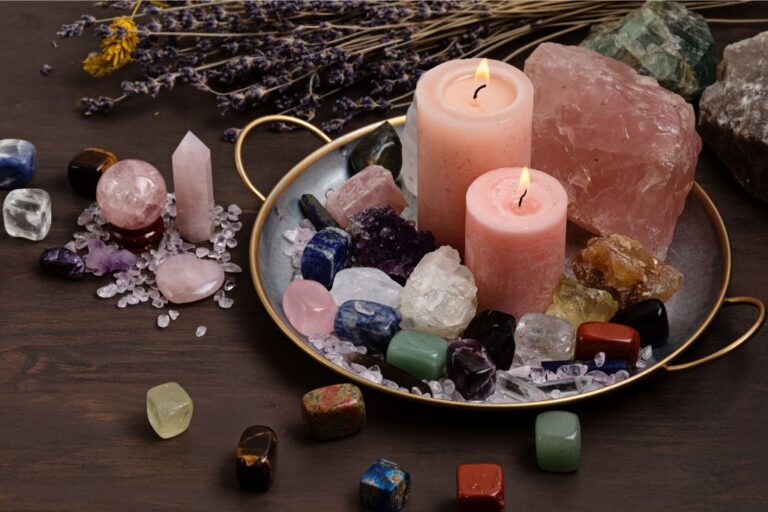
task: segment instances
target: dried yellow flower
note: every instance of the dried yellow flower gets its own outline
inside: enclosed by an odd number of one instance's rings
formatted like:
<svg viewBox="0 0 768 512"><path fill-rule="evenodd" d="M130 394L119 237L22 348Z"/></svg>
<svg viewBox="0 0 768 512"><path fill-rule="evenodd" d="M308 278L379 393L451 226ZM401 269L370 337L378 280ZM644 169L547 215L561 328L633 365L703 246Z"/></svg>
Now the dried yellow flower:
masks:
<svg viewBox="0 0 768 512"><path fill-rule="evenodd" d="M109 62L114 69L118 69L131 61L133 53L138 45L139 39L136 25L132 19L128 17L121 17L110 23L111 35L102 40L102 54L105 60Z"/></svg>
<svg viewBox="0 0 768 512"><path fill-rule="evenodd" d="M100 53L92 52L88 56L82 63L84 71L95 78L99 78L107 75L114 71L116 68L112 67L110 63L104 59Z"/></svg>

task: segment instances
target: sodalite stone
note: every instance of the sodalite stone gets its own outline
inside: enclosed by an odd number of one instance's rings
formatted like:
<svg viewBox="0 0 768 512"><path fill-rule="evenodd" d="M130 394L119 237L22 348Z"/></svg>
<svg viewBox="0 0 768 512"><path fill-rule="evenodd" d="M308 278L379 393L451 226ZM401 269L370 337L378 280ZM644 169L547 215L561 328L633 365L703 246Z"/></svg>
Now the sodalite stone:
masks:
<svg viewBox="0 0 768 512"><path fill-rule="evenodd" d="M515 316L495 310L485 310L477 315L471 322L465 331L462 337L466 339L474 339L480 342L488 351L499 369L508 369L512 363L515 351L514 333L516 328Z"/></svg>
<svg viewBox="0 0 768 512"><path fill-rule="evenodd" d="M333 218L330 214L315 196L311 194L303 194L298 202L302 213L312 224L316 230L321 230L330 227L339 227L338 223Z"/></svg>
<svg viewBox="0 0 768 512"><path fill-rule="evenodd" d="M454 341L448 347L446 361L447 376L455 383L456 389L466 400L482 400L494 391L496 367L489 353L479 341L471 339Z"/></svg>
<svg viewBox="0 0 768 512"><path fill-rule="evenodd" d="M51 226L51 196L43 189L16 189L8 193L3 204L3 215L5 230L10 236L24 238L35 241L43 240L47 235Z"/></svg>
<svg viewBox="0 0 768 512"><path fill-rule="evenodd" d="M334 329L337 337L365 346L374 351L385 352L391 339L400 329L400 316L396 310L388 306L368 301L358 300L352 300L346 302L339 307L334 323Z"/></svg>
<svg viewBox="0 0 768 512"><path fill-rule="evenodd" d="M301 262L301 272L303 278L319 282L327 288L331 287L336 274L347 266L350 254L350 248L351 236L345 231L338 228L325 228L315 234L305 247Z"/></svg>
<svg viewBox="0 0 768 512"><path fill-rule="evenodd" d="M341 305L350 300L363 300L383 304L395 309L400 308L403 287L394 281L384 272L374 268L356 267L342 270L336 275L330 292L337 304Z"/></svg>
<svg viewBox="0 0 768 512"><path fill-rule="evenodd" d="M399 512L404 508L410 496L410 490L411 481L410 474L394 462L381 458L366 470L361 479L359 493L361 505L376 512Z"/></svg>
<svg viewBox="0 0 768 512"><path fill-rule="evenodd" d="M53 248L44 250L40 258L40 265L47 273L58 276L73 279L79 279L83 277L85 270L85 265L81 257L76 253L63 247Z"/></svg>
<svg viewBox="0 0 768 512"><path fill-rule="evenodd" d="M5 189L11 189L24 187L30 182L34 174L36 159L36 150L34 145L26 140L14 139L4 139L0 141L0 188Z"/></svg>

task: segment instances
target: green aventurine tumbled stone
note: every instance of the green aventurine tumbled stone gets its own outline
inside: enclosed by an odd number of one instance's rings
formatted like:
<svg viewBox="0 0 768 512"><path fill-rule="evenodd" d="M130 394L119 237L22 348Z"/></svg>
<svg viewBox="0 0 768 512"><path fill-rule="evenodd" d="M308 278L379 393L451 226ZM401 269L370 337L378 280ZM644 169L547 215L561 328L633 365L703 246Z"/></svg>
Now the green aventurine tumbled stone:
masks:
<svg viewBox="0 0 768 512"><path fill-rule="evenodd" d="M705 19L700 15L689 11L679 3L652 0L618 20L592 26L590 35L580 44L601 54L626 63L642 74L653 76L662 86L690 100L698 97L705 87L713 83L716 77L716 64L715 43Z"/></svg>
<svg viewBox="0 0 768 512"><path fill-rule="evenodd" d="M434 335L413 331L404 330L397 333L392 339L387 349L386 360L389 364L401 369L418 378L429 380L437 380L442 374L445 366L448 343L440 337Z"/></svg>
<svg viewBox="0 0 768 512"><path fill-rule="evenodd" d="M580 423L577 415L569 412L561 411L549 411L537 415L535 430L537 463L542 470L554 472L572 472L578 470L581 454L581 442Z"/></svg>

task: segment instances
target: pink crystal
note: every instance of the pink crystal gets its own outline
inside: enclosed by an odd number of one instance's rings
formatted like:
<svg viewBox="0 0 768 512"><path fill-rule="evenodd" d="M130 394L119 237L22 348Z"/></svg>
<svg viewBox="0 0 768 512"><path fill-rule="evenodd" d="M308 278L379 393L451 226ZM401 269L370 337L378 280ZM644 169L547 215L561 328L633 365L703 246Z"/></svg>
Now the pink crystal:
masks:
<svg viewBox="0 0 768 512"><path fill-rule="evenodd" d="M155 167L145 161L131 159L119 161L111 166L100 178L97 186L96 197L102 215L114 226L127 230L137 230L147 227L158 219L166 203L167 197L167 191L165 182L162 176Z"/></svg>
<svg viewBox="0 0 768 512"><path fill-rule="evenodd" d="M332 333L334 321L338 307L329 291L319 283L311 280L297 280L289 284L284 293L282 303L285 314L292 326L300 333L307 336Z"/></svg>
<svg viewBox="0 0 768 512"><path fill-rule="evenodd" d="M218 263L212 260L198 258L192 253L182 253L165 259L157 268L155 274L157 287L164 296L171 302L179 304L197 301L213 295L222 285L224 281L224 270Z"/></svg>
<svg viewBox="0 0 768 512"><path fill-rule="evenodd" d="M590 231L603 235L619 233L637 240L656 257L663 260L673 237L675 226L691 187L701 142L696 130L693 108L681 97L660 87L654 78L639 75L630 66L581 47L544 43L537 48L525 63L525 72L534 84L536 99L534 103L532 166L558 178L567 190L569 198L569 219Z"/></svg>
<svg viewBox="0 0 768 512"><path fill-rule="evenodd" d="M176 225L182 237L191 242L199 242L208 241L213 233L213 217L214 199L212 178L211 155L210 149L197 137L189 130L176 149L172 156L174 188L177 208Z"/></svg>
<svg viewBox="0 0 768 512"><path fill-rule="evenodd" d="M92 239L87 242L89 253L84 257L85 265L95 273L100 275L129 269L135 265L138 259L137 256L129 251L119 248L113 244L107 245L102 241L98 239Z"/></svg>
<svg viewBox="0 0 768 512"><path fill-rule="evenodd" d="M402 193L395 183L391 172L380 166L374 165L364 169L345 182L339 190L331 194L328 198L326 207L329 212L342 228L346 228L349 224L352 217L361 212L373 207L391 206L398 215L406 207L407 203Z"/></svg>

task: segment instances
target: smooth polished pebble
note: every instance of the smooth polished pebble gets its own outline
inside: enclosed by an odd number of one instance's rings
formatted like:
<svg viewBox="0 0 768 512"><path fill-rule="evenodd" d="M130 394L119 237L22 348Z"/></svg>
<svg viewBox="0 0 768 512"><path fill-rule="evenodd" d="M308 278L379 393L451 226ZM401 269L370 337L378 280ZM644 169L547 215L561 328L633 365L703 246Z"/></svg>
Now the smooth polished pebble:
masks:
<svg viewBox="0 0 768 512"><path fill-rule="evenodd" d="M411 489L411 481L410 474L395 463L386 459L380 458L363 473L360 484L359 491L360 504L365 508L377 512L398 512L402 510L410 497Z"/></svg>
<svg viewBox="0 0 768 512"><path fill-rule="evenodd" d="M188 393L177 382L169 382L154 387L148 390L146 395L147 413L150 424L158 435L165 440L177 436L188 429L193 413L193 402Z"/></svg>
<svg viewBox="0 0 768 512"><path fill-rule="evenodd" d="M236 473L239 484L245 489L257 492L265 492L270 488L274 480L277 464L278 439L274 431L266 426L257 425L248 427L242 434L236 452Z"/></svg>
<svg viewBox="0 0 768 512"><path fill-rule="evenodd" d="M575 359L590 359L595 357L599 352L603 352L607 358L621 358L627 361L633 368L636 364L639 356L640 346L640 334L634 329L625 325L606 322L587 322L580 325L577 330L575 354Z"/></svg>
<svg viewBox="0 0 768 512"><path fill-rule="evenodd" d="M301 274L304 279L317 281L330 290L337 273L346 267L349 260L351 238L348 232L341 229L332 227L323 229L315 234L305 247L301 259Z"/></svg>
<svg viewBox="0 0 768 512"><path fill-rule="evenodd" d="M341 305L338 309L334 322L334 331L339 338L363 345L374 351L385 353L392 337L400 330L401 317L396 310L385 305L363 300L350 300Z"/></svg>
<svg viewBox="0 0 768 512"><path fill-rule="evenodd" d="M19 139L2 139L0 142L0 189L11 189L24 187L30 183L34 174L36 162L36 148L31 142Z"/></svg>
<svg viewBox="0 0 768 512"><path fill-rule="evenodd" d="M459 512L503 512L505 508L504 497L504 476L502 467L497 464L462 464L457 467L457 493Z"/></svg>
<svg viewBox="0 0 768 512"><path fill-rule="evenodd" d="M29 189L18 189L10 191L5 198L3 205L3 216L5 229L9 236L38 241L42 240L47 236L51 226L52 217L51 212L51 197L44 189Z"/></svg>
<svg viewBox="0 0 768 512"><path fill-rule="evenodd" d="M107 169L117 162L117 157L109 151L99 148L85 148L76 154L69 163L67 172L69 182L71 187L77 194L94 200L96 196L96 189L100 178Z"/></svg>
<svg viewBox="0 0 768 512"><path fill-rule="evenodd" d="M511 366L516 346L514 335L516 327L516 320L513 315L493 310L486 310L477 314L469 324L462 337L466 339L476 339L485 346L496 364L497 368L506 370Z"/></svg>
<svg viewBox="0 0 768 512"><path fill-rule="evenodd" d="M553 472L573 472L579 468L581 456L581 435L579 417L575 414L563 411L547 411L538 415L535 424L536 454L539 467L543 470Z"/></svg>
<svg viewBox="0 0 768 512"><path fill-rule="evenodd" d="M119 161L109 167L98 181L96 192L96 197L101 213L108 222L121 229L133 231L140 230L155 222L162 212L167 202L167 187L164 179L158 170L151 164L141 160L130 159Z"/></svg>
<svg viewBox="0 0 768 512"><path fill-rule="evenodd" d="M361 430L366 420L366 411L362 393L358 387L352 384L346 383L327 386L315 389L305 394L302 399L302 412L306 429L310 436L318 440L330 440L349 436Z"/></svg>
<svg viewBox="0 0 768 512"><path fill-rule="evenodd" d="M318 282L309 280L298 280L290 283L284 293L282 303L283 310L289 322L301 335L310 336L320 334L327 334L333 331L338 308L333 298L328 290Z"/></svg>
<svg viewBox="0 0 768 512"><path fill-rule="evenodd" d="M386 361L390 364L401 369L418 378L428 380L436 380L442 375L446 362L448 343L443 339L437 336L416 331L404 330L397 333L392 339L387 350Z"/></svg>
<svg viewBox="0 0 768 512"><path fill-rule="evenodd" d="M668 341L669 335L669 323L665 303L658 299L650 299L632 305L616 313L610 322L626 325L635 329L639 332L641 346L651 345L654 349L663 345Z"/></svg>
<svg viewBox="0 0 768 512"><path fill-rule="evenodd" d="M339 227L338 223L333 218L330 214L315 196L311 194L303 194L299 201L299 206L302 213L312 224L317 231L330 227Z"/></svg>
<svg viewBox="0 0 768 512"><path fill-rule="evenodd" d="M223 284L225 275L223 268L216 261L199 258L193 254L183 253L166 258L156 269L156 280L157 286L163 295L170 301L176 304L180 304L198 301L213 295Z"/></svg>

